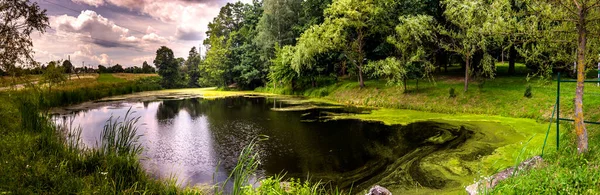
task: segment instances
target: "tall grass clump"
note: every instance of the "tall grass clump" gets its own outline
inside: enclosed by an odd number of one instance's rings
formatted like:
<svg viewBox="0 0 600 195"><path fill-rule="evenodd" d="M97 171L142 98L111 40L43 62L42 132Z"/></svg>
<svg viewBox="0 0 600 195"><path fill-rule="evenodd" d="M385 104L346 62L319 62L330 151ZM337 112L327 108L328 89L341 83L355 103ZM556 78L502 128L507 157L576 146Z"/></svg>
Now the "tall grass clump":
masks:
<svg viewBox="0 0 600 195"><path fill-rule="evenodd" d="M113 154L119 156L134 156L142 152L142 148L138 141L141 136L137 134L138 129L136 125L140 118L141 117L130 117L131 111L131 107L126 113L122 121L119 121L120 116L115 119L111 116L107 121L101 133L100 151L105 154Z"/></svg>
<svg viewBox="0 0 600 195"><path fill-rule="evenodd" d="M274 194L289 195L305 195L328 194L338 195L339 194L351 194L351 190L348 192L335 188L331 185L325 185L320 182L312 182L308 179L304 181L295 178L285 179L283 175L277 175L264 178L257 178L257 181L261 184L255 188L253 184L249 182L252 176L254 176L257 170L260 165L259 156L255 150L259 142L267 140L268 136L261 136L254 139L246 146L241 151L235 167L223 184L215 189L215 194L252 195ZM232 183L232 189L228 190L227 185Z"/></svg>
<svg viewBox="0 0 600 195"><path fill-rule="evenodd" d="M262 141L268 139L265 137L260 137L254 139L246 146L242 149L238 158L236 165L233 170L223 184L217 194L223 194L226 187L230 182L234 185L231 193L236 195L239 194L244 194L244 190L245 191L252 188L252 184L250 184L250 179L255 173L260 163L259 160L259 156L255 149L257 146L257 142Z"/></svg>

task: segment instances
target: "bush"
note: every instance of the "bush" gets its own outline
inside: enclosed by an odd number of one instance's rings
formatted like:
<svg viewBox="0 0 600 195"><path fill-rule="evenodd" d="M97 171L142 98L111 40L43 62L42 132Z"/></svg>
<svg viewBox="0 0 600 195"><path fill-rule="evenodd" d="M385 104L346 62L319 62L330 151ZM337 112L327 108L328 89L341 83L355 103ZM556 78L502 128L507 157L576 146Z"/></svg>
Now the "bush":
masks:
<svg viewBox="0 0 600 195"><path fill-rule="evenodd" d="M532 96L532 90L531 85L528 85L525 91L524 96L524 97L529 98L533 97Z"/></svg>
<svg viewBox="0 0 600 195"><path fill-rule="evenodd" d="M449 91L449 97L451 98L455 98L457 95L454 88L450 88Z"/></svg>

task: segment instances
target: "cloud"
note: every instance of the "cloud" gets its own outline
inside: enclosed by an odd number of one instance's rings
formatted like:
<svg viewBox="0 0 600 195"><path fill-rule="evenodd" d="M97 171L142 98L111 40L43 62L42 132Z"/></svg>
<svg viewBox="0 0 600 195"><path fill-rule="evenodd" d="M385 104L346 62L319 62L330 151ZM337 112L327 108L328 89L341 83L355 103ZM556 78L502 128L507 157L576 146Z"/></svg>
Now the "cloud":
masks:
<svg viewBox="0 0 600 195"><path fill-rule="evenodd" d="M218 15L221 6L229 1L223 0L180 0L164 1L142 0L94 0L120 7L126 8L132 11L136 11L142 14L147 15L163 22L177 25L175 37L180 40L200 40L204 39L208 24L214 17ZM145 31L148 33L152 32L150 27ZM72 0L75 1L93 1L91 0ZM250 0L246 0L242 2L250 2Z"/></svg>
<svg viewBox="0 0 600 195"><path fill-rule="evenodd" d="M111 58L108 54L104 53L95 56L95 52L93 50L92 46L88 44L89 45L80 45L78 49L78 50L73 53L69 54L73 62L84 61L86 62L86 64L95 66L99 64L107 65L109 64L113 64L113 60Z"/></svg>
<svg viewBox="0 0 600 195"><path fill-rule="evenodd" d="M51 25L59 31L81 35L80 37L85 41L93 43L100 46L109 48L118 47L128 48L133 47L147 46L146 43L164 43L168 42L168 39L153 32L144 35L140 38L129 34L130 30L126 28L117 25L112 21L90 10L84 10L77 18L67 15L63 15L51 18ZM150 26L147 30L153 30Z"/></svg>
<svg viewBox="0 0 600 195"><path fill-rule="evenodd" d="M149 33L151 34L147 34L142 37L142 40L148 42L153 43L157 43L164 44L168 42L169 40L154 33Z"/></svg>
<svg viewBox="0 0 600 195"><path fill-rule="evenodd" d="M72 0L74 3L85 4L96 7L98 7L102 5L104 5L104 1L102 0Z"/></svg>
<svg viewBox="0 0 600 195"><path fill-rule="evenodd" d="M51 18L51 24L56 30L85 35L89 38L88 41L104 47L132 47L132 45L126 44L130 41L127 39L129 30L117 25L113 22L91 10L84 10L77 18L67 15L63 15Z"/></svg>
<svg viewBox="0 0 600 195"><path fill-rule="evenodd" d="M135 66L141 67L144 61L145 61L150 65L154 64L153 63L153 61L155 57L156 56L150 55L146 56L143 56L135 58L132 59L132 60L135 64Z"/></svg>

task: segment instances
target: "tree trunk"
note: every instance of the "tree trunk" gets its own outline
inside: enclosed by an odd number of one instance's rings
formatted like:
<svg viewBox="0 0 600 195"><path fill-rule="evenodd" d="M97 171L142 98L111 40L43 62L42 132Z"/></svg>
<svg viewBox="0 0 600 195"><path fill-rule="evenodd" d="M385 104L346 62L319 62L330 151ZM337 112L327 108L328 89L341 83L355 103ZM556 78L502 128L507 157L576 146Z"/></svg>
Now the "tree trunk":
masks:
<svg viewBox="0 0 600 195"><path fill-rule="evenodd" d="M364 88L365 87L364 83L362 70L362 66L359 66L358 69L359 78L360 88Z"/></svg>
<svg viewBox="0 0 600 195"><path fill-rule="evenodd" d="M405 94L407 91L407 79L405 76L403 79L404 91Z"/></svg>
<svg viewBox="0 0 600 195"><path fill-rule="evenodd" d="M575 115L574 119L575 123L575 127L577 138L577 146L579 155L588 151L588 141L587 132L584 121L583 106L584 83L585 77L585 53L587 41L587 30L585 26L585 16L584 9L579 8L579 23L577 28L579 37L578 40L579 40L577 54L577 82L575 104Z"/></svg>
<svg viewBox="0 0 600 195"><path fill-rule="evenodd" d="M361 28L358 30L357 45L357 51L358 57L357 62L359 74L360 89L365 87L363 77L363 71L362 71L365 55L363 51L363 44L364 36Z"/></svg>
<svg viewBox="0 0 600 195"><path fill-rule="evenodd" d="M511 75L515 74L515 63L517 55L517 52L514 46L514 45L510 47L509 52L509 64L508 73Z"/></svg>
<svg viewBox="0 0 600 195"><path fill-rule="evenodd" d="M468 54L466 55L465 72L465 77L464 88L464 92L467 92L468 88L469 68L470 70L470 56L471 58L470 54Z"/></svg>
<svg viewBox="0 0 600 195"><path fill-rule="evenodd" d="M418 86L419 83L419 79L416 79L416 89L418 92L419 88L419 84Z"/></svg>

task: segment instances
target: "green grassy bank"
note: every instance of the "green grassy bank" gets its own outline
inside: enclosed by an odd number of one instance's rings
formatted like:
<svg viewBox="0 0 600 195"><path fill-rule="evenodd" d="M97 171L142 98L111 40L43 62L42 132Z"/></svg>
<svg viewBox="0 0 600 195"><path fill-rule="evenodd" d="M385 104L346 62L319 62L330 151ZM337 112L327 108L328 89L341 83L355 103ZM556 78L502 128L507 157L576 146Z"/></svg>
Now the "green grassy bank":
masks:
<svg viewBox="0 0 600 195"><path fill-rule="evenodd" d="M123 82L107 85L103 84L75 87L66 85L50 91L38 89L27 89L16 91L8 91L0 92L0 159L0 194L115 194L119 193L130 194L162 194L197 193L191 189L183 191L178 188L173 181L158 181L146 175L135 155L120 155L113 153L77 148L76 140L71 139L76 131L72 128L58 128L52 123L52 119L44 113L47 108L92 100L113 95L130 93L138 91L159 89L158 83L148 80L143 81Z"/></svg>
<svg viewBox="0 0 600 195"><path fill-rule="evenodd" d="M491 121L511 126L514 130L512 137L521 141L497 149L495 153L482 159L481 177L487 176L517 163L529 157L540 154L557 96L557 81L534 78L527 79L528 72L524 65L518 63L516 75L512 76L501 74L507 70L506 64L498 64L498 76L494 79L474 81L470 83L468 92L463 92L463 77L460 70L452 69L447 73L440 73L430 81L417 82L413 80L407 83L408 90L404 90L403 86L388 86L385 81L377 80L366 81L366 88L360 88L355 79L343 80L299 92L293 92L285 88L262 88L257 91L284 94L303 95L326 101L350 105L384 108L367 115L343 116L339 118L356 118L367 120L383 121L388 124L405 124L421 120ZM596 194L600 192L599 147L600 125L588 125L590 152L581 156L577 155L572 123L561 123L561 147L556 151L556 125L551 126L544 157L547 163L542 167L528 172L518 173L518 176L501 183L492 194L540 194L555 193ZM584 112L587 121L600 121L600 88L594 83L585 83ZM560 117L565 118L572 118L575 92L575 83L561 83ZM532 98L524 97L527 86L531 86ZM456 96L451 98L450 92L453 88ZM595 75L590 73L588 79L593 79Z"/></svg>

